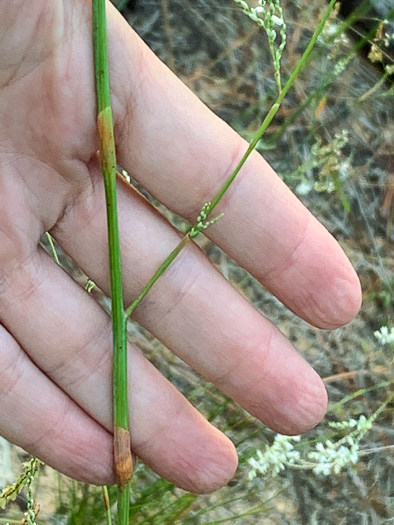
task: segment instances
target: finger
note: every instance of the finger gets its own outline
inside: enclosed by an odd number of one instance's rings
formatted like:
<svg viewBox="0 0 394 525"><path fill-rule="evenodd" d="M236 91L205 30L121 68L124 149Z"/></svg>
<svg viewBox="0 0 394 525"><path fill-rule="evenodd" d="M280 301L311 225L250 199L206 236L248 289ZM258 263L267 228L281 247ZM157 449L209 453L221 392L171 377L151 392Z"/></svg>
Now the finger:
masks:
<svg viewBox="0 0 394 525"><path fill-rule="evenodd" d="M323 416L326 406L326 393L321 380L311 367L301 358L282 334L266 319L257 312L213 267L197 247L188 246L155 285L132 316L197 371L213 382L250 412L276 430L286 433L299 433L315 425ZM179 234L138 194L120 182L118 196L125 291L125 300L130 303L167 255L179 243ZM73 258L103 290L109 293L109 282L107 270L106 219L102 211L104 200L102 178L96 163L91 163L90 167L93 186L74 207L70 207L52 233Z"/></svg>
<svg viewBox="0 0 394 525"><path fill-rule="evenodd" d="M106 484L113 483L112 435L90 417L70 398L49 379L41 371L27 356L12 336L0 324L0 435L23 448L31 454L39 457L46 463L69 476L88 483Z"/></svg>
<svg viewBox="0 0 394 525"><path fill-rule="evenodd" d="M111 362L112 332L109 318L93 299L74 282L45 254L40 251L18 271L18 276L8 276L0 298L0 317L8 330L12 332L30 355L32 360L88 414L107 430L112 429L112 411ZM185 489L198 492L209 492L225 484L232 476L236 467L236 457L233 445L225 436L207 422L179 393L134 347L130 346L129 364L130 420L132 448L135 453L158 473Z"/></svg>
<svg viewBox="0 0 394 525"><path fill-rule="evenodd" d="M159 200L172 210L194 222L204 202L212 200L245 151L246 143L222 121L210 112L145 46L113 9L110 13L109 23L116 119L117 143L120 163L146 188ZM224 218L207 230L207 235L268 288L283 302L300 316L319 327L332 328L346 323L352 319L359 309L361 296L358 278L340 247L323 226L318 223L278 177L260 155L254 153L215 212L225 212Z"/></svg>

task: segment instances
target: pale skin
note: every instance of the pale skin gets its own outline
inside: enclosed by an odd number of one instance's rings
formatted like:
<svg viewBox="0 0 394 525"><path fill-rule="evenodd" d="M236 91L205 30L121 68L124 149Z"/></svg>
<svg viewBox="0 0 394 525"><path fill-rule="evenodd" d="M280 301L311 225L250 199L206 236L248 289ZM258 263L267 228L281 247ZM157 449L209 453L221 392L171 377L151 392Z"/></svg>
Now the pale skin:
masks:
<svg viewBox="0 0 394 525"><path fill-rule="evenodd" d="M40 236L47 230L98 286L109 294L105 207L102 180L96 155L98 149L91 30L91 3L86 0L0 1L0 434L69 476L96 484L114 484L112 449L111 324L108 315L39 246ZM228 284L195 245L187 247L136 310L134 318L201 374L256 417L280 433L299 434L318 424L325 412L327 399L323 382L283 335ZM193 222L205 202L212 199L247 147L241 138L214 115L152 54L112 6L108 5L109 54L118 161L164 205ZM333 329L350 321L360 308L361 295L358 277L337 242L285 186L262 157L254 153L215 212L226 214L205 233L298 315L316 327ZM207 422L131 343L129 347L130 423L133 452L158 473L183 488L197 492L210 492L229 482L237 466L236 452L230 440ZM181 236L129 186L119 183L119 207L125 300L130 304Z"/></svg>

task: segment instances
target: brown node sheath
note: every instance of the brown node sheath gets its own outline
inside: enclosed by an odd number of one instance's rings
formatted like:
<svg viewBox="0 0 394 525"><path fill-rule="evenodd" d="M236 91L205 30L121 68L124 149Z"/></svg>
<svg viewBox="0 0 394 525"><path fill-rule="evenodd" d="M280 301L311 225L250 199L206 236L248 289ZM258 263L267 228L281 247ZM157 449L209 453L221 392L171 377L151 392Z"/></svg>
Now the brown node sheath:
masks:
<svg viewBox="0 0 394 525"><path fill-rule="evenodd" d="M108 175L111 173L116 172L116 163L115 144L113 130L113 124L112 111L110 106L106 106L98 115L97 121L98 125L98 131L100 143L100 158L103 174Z"/></svg>
<svg viewBox="0 0 394 525"><path fill-rule="evenodd" d="M130 432L120 427L115 427L114 432L114 456L117 484L120 489L126 486L132 478L133 474L133 467L130 442Z"/></svg>

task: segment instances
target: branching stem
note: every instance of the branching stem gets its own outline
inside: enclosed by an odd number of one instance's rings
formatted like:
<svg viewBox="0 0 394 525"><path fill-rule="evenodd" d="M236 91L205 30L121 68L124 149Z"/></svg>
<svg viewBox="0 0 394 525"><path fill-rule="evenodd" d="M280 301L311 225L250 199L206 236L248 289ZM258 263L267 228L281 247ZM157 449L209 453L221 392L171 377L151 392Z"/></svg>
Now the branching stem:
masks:
<svg viewBox="0 0 394 525"><path fill-rule="evenodd" d="M285 85L282 89L248 147L245 153L237 165L215 197L210 203L206 203L203 208L206 219L218 204L238 174L248 158L259 142L273 119L287 93L294 83L299 74L307 62L309 56L337 0L331 0L329 5L307 47L294 70ZM126 310L126 316L129 317L158 279L165 271L188 243L191 237L195 235L196 230L202 230L199 227L199 218L180 243L160 266L140 294Z"/></svg>

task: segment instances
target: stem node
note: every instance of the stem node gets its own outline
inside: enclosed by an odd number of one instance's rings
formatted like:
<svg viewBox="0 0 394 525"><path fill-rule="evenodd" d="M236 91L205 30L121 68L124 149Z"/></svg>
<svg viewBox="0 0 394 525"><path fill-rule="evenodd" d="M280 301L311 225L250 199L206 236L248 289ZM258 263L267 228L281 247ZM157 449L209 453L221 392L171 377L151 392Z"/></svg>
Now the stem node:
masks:
<svg viewBox="0 0 394 525"><path fill-rule="evenodd" d="M120 427L114 427L114 452L115 468L118 488L121 490L131 481L133 474L133 469L132 458L130 448L130 435L129 431Z"/></svg>

